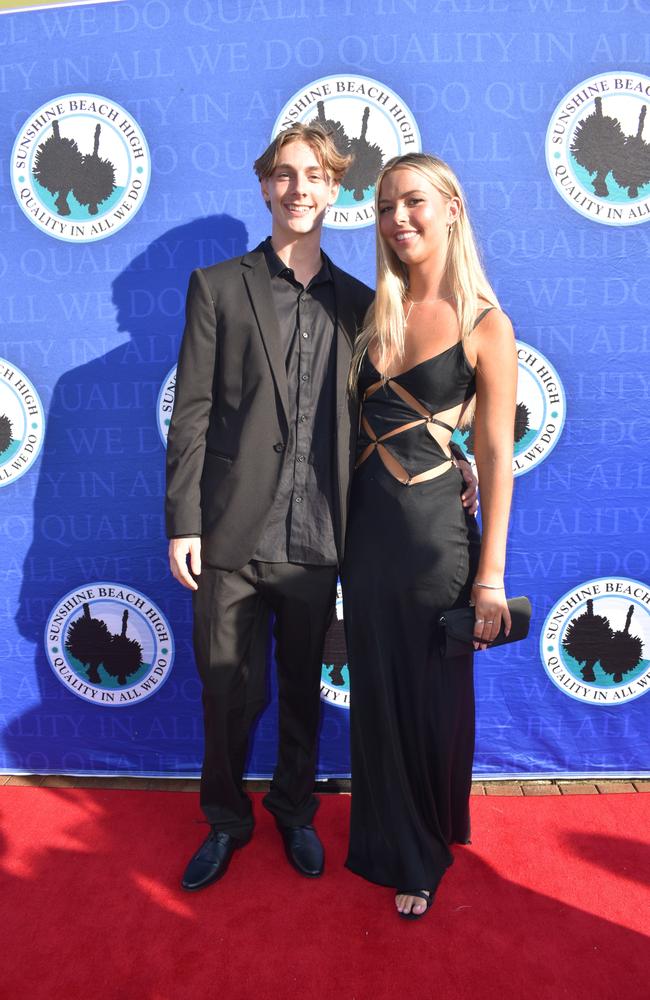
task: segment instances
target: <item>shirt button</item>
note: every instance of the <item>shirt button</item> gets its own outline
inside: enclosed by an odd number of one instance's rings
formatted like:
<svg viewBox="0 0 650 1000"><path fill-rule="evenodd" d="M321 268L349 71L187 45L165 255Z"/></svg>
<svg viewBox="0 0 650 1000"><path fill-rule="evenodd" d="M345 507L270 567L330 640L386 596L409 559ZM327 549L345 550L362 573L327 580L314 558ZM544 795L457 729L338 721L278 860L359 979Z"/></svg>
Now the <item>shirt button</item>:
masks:
<svg viewBox="0 0 650 1000"><path fill-rule="evenodd" d="M309 335L309 331L302 331L302 338L304 339L308 339Z"/></svg>
<svg viewBox="0 0 650 1000"><path fill-rule="evenodd" d="M307 421L307 416L303 414L304 415L301 415L299 419L301 423L303 423Z"/></svg>
<svg viewBox="0 0 650 1000"><path fill-rule="evenodd" d="M303 499L301 496L297 496L296 498L295 496L295 502L298 503L302 503Z"/></svg>
<svg viewBox="0 0 650 1000"><path fill-rule="evenodd" d="M305 457L303 456L299 456L298 455L297 460L299 463L303 463L305 461Z"/></svg>
<svg viewBox="0 0 650 1000"><path fill-rule="evenodd" d="M309 379L309 375L307 374L303 374L301 377L302 381L308 381Z"/></svg>
<svg viewBox="0 0 650 1000"><path fill-rule="evenodd" d="M273 445L273 450L277 453L282 453L284 450L284 445L279 442Z"/></svg>

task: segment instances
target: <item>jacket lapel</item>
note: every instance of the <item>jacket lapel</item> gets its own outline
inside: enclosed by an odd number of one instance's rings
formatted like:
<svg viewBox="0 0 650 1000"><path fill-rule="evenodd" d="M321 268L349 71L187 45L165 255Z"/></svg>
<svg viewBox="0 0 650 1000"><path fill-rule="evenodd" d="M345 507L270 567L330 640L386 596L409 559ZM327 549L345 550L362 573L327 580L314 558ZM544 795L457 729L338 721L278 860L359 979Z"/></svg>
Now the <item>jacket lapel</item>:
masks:
<svg viewBox="0 0 650 1000"><path fill-rule="evenodd" d="M271 280L263 251L258 249L245 255L242 260L244 279L276 386L279 398L283 407L286 421L289 413L288 390L285 361L281 347L281 337L272 295Z"/></svg>
<svg viewBox="0 0 650 1000"><path fill-rule="evenodd" d="M343 275L336 267L332 266L335 291L336 308L337 312L335 333L336 339L336 400L337 422L341 419L342 414L348 410L348 400L347 385L353 346L356 335L356 318L351 297L345 286Z"/></svg>

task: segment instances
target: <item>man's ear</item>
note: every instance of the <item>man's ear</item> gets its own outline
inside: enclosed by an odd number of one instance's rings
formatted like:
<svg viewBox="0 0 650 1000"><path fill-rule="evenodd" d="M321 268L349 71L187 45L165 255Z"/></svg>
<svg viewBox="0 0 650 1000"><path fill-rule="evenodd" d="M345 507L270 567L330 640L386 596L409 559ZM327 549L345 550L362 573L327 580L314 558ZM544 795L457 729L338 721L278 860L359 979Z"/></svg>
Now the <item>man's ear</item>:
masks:
<svg viewBox="0 0 650 1000"><path fill-rule="evenodd" d="M336 181L330 181L330 192L328 200L329 204L332 205L336 202L340 189L340 182Z"/></svg>

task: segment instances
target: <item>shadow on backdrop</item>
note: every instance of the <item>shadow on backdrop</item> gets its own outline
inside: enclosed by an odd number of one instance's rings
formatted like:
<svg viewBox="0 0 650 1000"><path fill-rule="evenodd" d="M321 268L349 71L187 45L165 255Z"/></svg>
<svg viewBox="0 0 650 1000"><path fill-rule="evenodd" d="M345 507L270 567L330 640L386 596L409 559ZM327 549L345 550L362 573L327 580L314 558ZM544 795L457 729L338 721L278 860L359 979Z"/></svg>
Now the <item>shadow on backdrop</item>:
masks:
<svg viewBox="0 0 650 1000"><path fill-rule="evenodd" d="M3 735L9 767L19 770L67 772L195 773L200 763L200 693L191 650L191 598L168 574L163 511L164 483L164 445L158 429L157 399L165 377L176 362L183 326L186 289L191 269L247 252L248 233L241 220L218 214L171 229L146 246L112 282L112 303L116 313L79 321L78 328L66 332L73 342L73 354L81 363L64 374L54 387L34 504L33 538L25 560L16 624L21 635L35 644L38 704L31 691L31 708L10 722ZM163 611L176 638L176 658L169 680L151 697L133 706L101 707L79 698L57 679L44 653L44 630L49 615L67 592L102 580L135 587ZM114 322L125 341L104 354L100 345L115 338Z"/></svg>

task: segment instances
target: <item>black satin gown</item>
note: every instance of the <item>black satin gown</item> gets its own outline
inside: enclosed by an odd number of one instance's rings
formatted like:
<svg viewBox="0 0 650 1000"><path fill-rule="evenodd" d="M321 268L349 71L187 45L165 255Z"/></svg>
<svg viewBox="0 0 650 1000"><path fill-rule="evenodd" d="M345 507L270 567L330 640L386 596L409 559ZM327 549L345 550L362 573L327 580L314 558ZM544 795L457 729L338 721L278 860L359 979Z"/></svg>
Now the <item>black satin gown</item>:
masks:
<svg viewBox="0 0 650 1000"><path fill-rule="evenodd" d="M351 690L351 746L352 800L348 868L372 882L401 889L435 889L453 859L448 845L470 840L469 802L474 744L473 654L444 661L439 650L438 617L447 609L468 604L479 555L480 538L476 520L462 507L463 478L450 460L447 445L453 429L436 415L474 396L475 379L461 342L381 385L379 374L365 357L358 384L363 404L356 473L353 479L342 583ZM423 482L418 475L436 469L437 477Z"/></svg>

